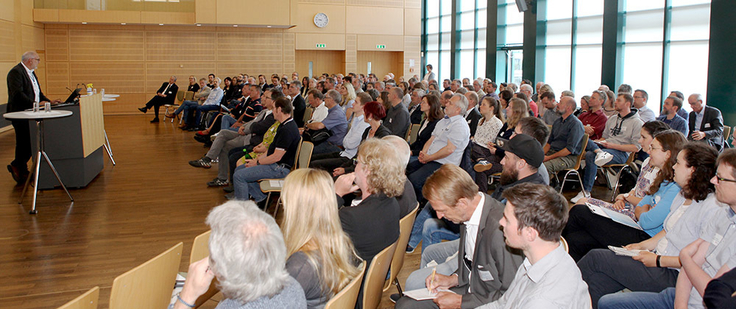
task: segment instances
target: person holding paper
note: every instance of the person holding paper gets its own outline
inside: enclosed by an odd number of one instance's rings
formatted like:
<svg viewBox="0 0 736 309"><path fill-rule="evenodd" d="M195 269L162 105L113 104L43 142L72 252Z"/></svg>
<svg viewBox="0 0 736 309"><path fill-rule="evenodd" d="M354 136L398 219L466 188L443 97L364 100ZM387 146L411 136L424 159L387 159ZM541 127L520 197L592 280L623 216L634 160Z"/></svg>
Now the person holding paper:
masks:
<svg viewBox="0 0 736 309"><path fill-rule="evenodd" d="M640 172L635 186L630 192L617 195L613 204L603 200L592 198L584 198L579 200L577 204L589 204L610 209L615 210L635 218L634 209L636 205L642 200L652 183L659 173L659 168L651 164L649 156L641 164ZM653 136L662 131L669 129L669 126L660 121L652 121L644 124L640 133L639 143L641 144L643 150L648 154L650 149L651 142L653 141Z"/></svg>
<svg viewBox="0 0 736 309"><path fill-rule="evenodd" d="M685 246L698 238L699 234L710 221L714 220L714 215L719 214L721 208L717 203L714 193L714 187L709 181L715 174L718 152L712 147L689 142L678 155L674 170L674 180L682 189L673 202L669 214L663 224L664 229L648 240L627 245L623 249L634 250L645 250L632 257L617 255L609 249L595 249L586 254L578 263L584 279L588 284L594 308L602 296L622 290L658 292L666 288L675 286L680 266L678 255Z"/></svg>
<svg viewBox="0 0 736 309"><path fill-rule="evenodd" d="M406 296L399 299L396 303L396 308L474 308L497 299L507 290L513 280L514 272L521 264L523 258L520 251L506 246L502 240L503 233L499 228L499 221L503 215L503 206L496 200L484 193L479 192L472 178L461 168L453 164L444 164L427 179L423 189L424 195L437 213L438 218L445 217L457 224L461 223L459 245L457 270L449 276L436 273L433 280L431 275L426 277L425 283L430 292L437 293L435 299L418 301ZM451 291L437 291L440 289L448 289Z"/></svg>
<svg viewBox="0 0 736 309"><path fill-rule="evenodd" d="M575 263L566 252L560 241L560 235L568 216L568 204L565 198L549 186L537 184L523 183L506 190L502 195L507 201L500 223L507 246L522 250L526 258L518 269L510 286L500 299L477 308L483 309L550 308L581 309L590 308L590 299L586 283L582 280L580 272Z"/></svg>
<svg viewBox="0 0 736 309"><path fill-rule="evenodd" d="M601 298L598 308L690 308L695 309L704 308L703 301L703 296L709 283L725 274L736 266L736 228L736 172L736 149L727 149L718 157L716 174L710 181L715 187L715 193L717 201L729 207L721 207L701 231L698 238L680 251L679 258L682 265L675 288L670 287L658 293L654 292L639 292L611 294ZM730 308L728 307L708 307L712 308Z"/></svg>
<svg viewBox="0 0 736 309"><path fill-rule="evenodd" d="M672 167L676 161L677 155L687 141L681 132L671 130L667 130L656 134L650 146L650 164L659 168L660 171L648 191L646 196L639 202L634 210L635 216L641 229L628 226L594 213L585 205L578 204L571 208L570 217L562 234L567 239L570 254L577 262L592 249L605 248L609 245L620 246L642 241L650 238L662 230L662 224L670 209L670 205L681 189L674 180Z"/></svg>

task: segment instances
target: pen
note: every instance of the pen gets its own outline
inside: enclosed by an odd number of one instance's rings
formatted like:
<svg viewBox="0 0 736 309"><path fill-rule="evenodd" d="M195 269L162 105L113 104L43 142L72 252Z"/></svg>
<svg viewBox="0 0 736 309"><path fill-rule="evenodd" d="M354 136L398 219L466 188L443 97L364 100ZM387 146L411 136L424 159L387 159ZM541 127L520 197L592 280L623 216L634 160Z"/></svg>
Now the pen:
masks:
<svg viewBox="0 0 736 309"><path fill-rule="evenodd" d="M430 281L430 286L433 286L436 273L436 267L434 267L432 273ZM431 289L430 290L431 292Z"/></svg>

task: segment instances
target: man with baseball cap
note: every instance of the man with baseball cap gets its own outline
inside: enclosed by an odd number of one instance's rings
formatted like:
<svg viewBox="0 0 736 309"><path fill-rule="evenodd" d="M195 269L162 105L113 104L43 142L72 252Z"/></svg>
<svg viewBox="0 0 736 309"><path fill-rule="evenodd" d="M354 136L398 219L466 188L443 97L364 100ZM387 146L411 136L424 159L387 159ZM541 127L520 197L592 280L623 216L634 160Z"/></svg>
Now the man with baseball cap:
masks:
<svg viewBox="0 0 736 309"><path fill-rule="evenodd" d="M528 183L545 184L544 180L537 172L544 159L544 153L541 145L537 140L526 134L516 134L501 147L505 150L505 156L501 162L503 169L500 179L500 184L491 195L494 199L502 200L501 195L504 190L521 183Z"/></svg>

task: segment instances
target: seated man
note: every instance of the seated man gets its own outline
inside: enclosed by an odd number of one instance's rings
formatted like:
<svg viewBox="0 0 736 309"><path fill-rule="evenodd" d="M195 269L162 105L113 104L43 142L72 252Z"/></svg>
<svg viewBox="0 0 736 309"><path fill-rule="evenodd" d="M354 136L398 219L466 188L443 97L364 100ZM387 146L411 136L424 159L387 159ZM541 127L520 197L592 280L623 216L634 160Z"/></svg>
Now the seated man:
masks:
<svg viewBox="0 0 736 309"><path fill-rule="evenodd" d="M396 304L396 308L436 308L440 307L465 308L473 308L497 299L504 293L511 283L514 271L521 263L523 258L520 251L510 249L501 241L502 233L498 226L503 214L503 207L498 201L483 193L478 192L477 186L467 172L452 164L445 164L427 179L423 191L440 218L444 217L458 224L462 223L459 243L458 266L456 272L449 276L440 274L431 275L431 270L425 279L426 287L432 290L439 288L449 289L453 292L439 292L434 300L417 301L408 297L401 297Z"/></svg>
<svg viewBox="0 0 736 309"><path fill-rule="evenodd" d="M662 114L656 119L663 122L671 128L680 132L687 137L689 130L687 121L685 119L678 115L678 111L682 109L683 102L678 97L670 96L665 99L662 109Z"/></svg>
<svg viewBox="0 0 736 309"><path fill-rule="evenodd" d="M604 91L595 90L590 97L588 104L588 110L581 113L578 117L584 127L584 131L589 135L589 140L596 140L600 139L608 118L602 110L602 105L605 101L606 95Z"/></svg>
<svg viewBox="0 0 736 309"><path fill-rule="evenodd" d="M241 110L237 111L231 110L231 115L224 115L221 126L221 130L229 129L230 130L237 131L240 126L256 118L263 108L261 101L261 91L259 86L255 85L248 86L244 86L242 91L244 96L247 97L242 105L239 105Z"/></svg>
<svg viewBox="0 0 736 309"><path fill-rule="evenodd" d="M470 129L462 114L467 109L468 101L464 95L458 94L454 94L445 108L446 118L440 120L436 125L432 133L432 137L426 142L424 148L420 153L417 161L409 163L406 172L410 181L413 185L418 200L423 201L422 188L428 176L438 169L444 164L449 163L459 166L465 149L468 144L470 136Z"/></svg>
<svg viewBox="0 0 736 309"><path fill-rule="evenodd" d="M548 125L553 125L555 121L561 117L561 112L558 108L558 103L556 100L555 95L552 91L548 91L541 95L541 102L546 109L544 113L541 118Z"/></svg>
<svg viewBox="0 0 736 309"><path fill-rule="evenodd" d="M598 167L608 164L620 164L626 162L630 153L639 151L641 147L638 140L640 136L640 131L643 124L637 112L631 110L633 102L633 97L629 94L624 93L619 95L614 103L617 114L612 115L607 121L601 140L589 141L589 145L594 142L588 149L593 149L586 152L585 159L585 164L583 179L583 190L571 200L574 204L582 198L590 196L590 192L594 183Z"/></svg>
<svg viewBox="0 0 736 309"><path fill-rule="evenodd" d="M410 124L410 116L407 108L408 107L401 103L404 95L402 89L396 86L396 89L390 89L388 96L388 100L391 106L386 112L386 117L384 120L383 125L387 127L393 134L403 138L405 136Z"/></svg>
<svg viewBox="0 0 736 309"><path fill-rule="evenodd" d="M572 258L567 254L560 241L561 234L568 216L568 204L565 198L549 186L525 183L506 190L503 195L508 201L503 212L503 217L500 221L506 245L523 250L525 258L522 265L518 269L512 282L501 298L478 308L488 309L497 308L567 308L584 309L592 307L587 286L583 280L580 272ZM431 288L435 289L440 285L434 284Z"/></svg>
<svg viewBox="0 0 736 309"><path fill-rule="evenodd" d="M572 114L577 107L575 99L570 97L562 97L557 107L562 114L560 118L557 118L552 126L551 134L548 142L544 148L545 153L544 160L545 167L549 174L550 180L554 177L556 173L565 169L571 168L576 164L578 156L585 149L582 149L582 140L585 130L580 120ZM546 92L542 97L544 98L550 92ZM552 110L547 110L547 113L552 112Z"/></svg>
<svg viewBox="0 0 736 309"><path fill-rule="evenodd" d="M160 106L168 104L173 104L176 98L176 95L178 91L178 87L176 84L177 76L171 76L168 82L164 82L161 86L157 91L156 95L150 100L146 103L144 107L138 108L141 112L146 113L148 109L154 108L155 116L151 123L159 122L159 110Z"/></svg>
<svg viewBox="0 0 736 309"><path fill-rule="evenodd" d="M221 131L217 136L212 144L209 151L201 159L189 162L190 165L197 167L210 168L213 160L218 158L218 175L213 181L208 182L208 186L225 186L229 184L229 171L235 168L235 166L230 166L229 154L232 149L241 149L246 148L246 150L251 151L255 145L260 144L267 129L271 127L275 122L274 116L271 112L273 108L274 100L283 96L279 91L269 88L264 95L264 102L266 106L266 110L261 112L256 120L239 128L237 132L226 130ZM258 135L261 138L253 138L254 134ZM256 91L260 91L260 87L256 87ZM239 151L244 154L243 150Z"/></svg>
<svg viewBox="0 0 736 309"><path fill-rule="evenodd" d="M213 81L214 88L210 92L206 100L201 105L189 107L189 112L195 112L195 116L193 121L189 119L185 119L186 122L182 128L190 128L188 129L198 128L200 125L202 112L205 112L219 109L221 99L224 94L223 90L219 86L220 82L221 82L220 78L215 78Z"/></svg>
<svg viewBox="0 0 736 309"><path fill-rule="evenodd" d="M648 98L648 94L645 90L641 89L636 89L633 94L634 101L633 103L633 107L636 108L641 120L645 123L647 122L656 120L655 114L652 110L647 107Z"/></svg>
<svg viewBox="0 0 736 309"><path fill-rule="evenodd" d="M320 121L312 121L305 125L309 132L314 132L320 130L326 130L330 132L331 136L324 141L315 144L313 154L319 154L335 152L339 152L344 138L347 132L347 119L344 111L338 103L342 101L342 97L337 90L332 89L325 94L324 99L324 105L328 111L327 115Z"/></svg>
<svg viewBox="0 0 736 309"><path fill-rule="evenodd" d="M258 181L262 179L271 178L284 178L289 172L295 161L296 153L299 145L300 139L297 126L291 117L292 107L291 103L288 98L283 97L278 99L274 102L273 113L274 119L281 124L278 129L273 141L269 146L266 156L260 156L255 159L246 160L246 164L236 168L233 176L234 198L241 200L246 200L252 197L257 202L261 202L265 200L266 196L260 189Z"/></svg>
<svg viewBox="0 0 736 309"><path fill-rule="evenodd" d="M292 99L292 104L294 108L293 118L299 128L303 128L304 124L304 116L306 108L305 99L301 94L302 90L302 83L297 80L290 83L288 90L289 94Z"/></svg>
<svg viewBox="0 0 736 309"><path fill-rule="evenodd" d="M324 96L320 90L316 89L310 89L307 95L307 100L309 104L313 109L312 115L310 119L305 123L305 127L302 129L300 129L300 132L306 128L308 124L318 122L322 122L328 114L328 109L325 105Z"/></svg>
<svg viewBox="0 0 736 309"><path fill-rule="evenodd" d="M689 116L689 129L690 135L687 136L688 140L702 141L714 147L720 152L724 145L723 134L723 118L720 111L716 108L708 106L704 103L701 95L696 93L689 96L688 101L692 109Z"/></svg>
<svg viewBox="0 0 736 309"><path fill-rule="evenodd" d="M173 113L165 115L166 117L171 118L175 118L179 113L184 112L183 117L185 120L189 118L189 110L194 108L205 101L212 89L206 86L206 79L202 77L199 81L199 87L198 91L194 95L193 100L184 100L182 103Z"/></svg>

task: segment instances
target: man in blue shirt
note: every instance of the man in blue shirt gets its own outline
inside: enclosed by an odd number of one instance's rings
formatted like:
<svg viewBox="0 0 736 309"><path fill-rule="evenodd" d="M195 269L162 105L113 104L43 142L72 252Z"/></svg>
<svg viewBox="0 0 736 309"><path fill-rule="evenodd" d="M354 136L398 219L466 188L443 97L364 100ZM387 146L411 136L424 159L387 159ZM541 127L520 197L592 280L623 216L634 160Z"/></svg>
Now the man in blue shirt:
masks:
<svg viewBox="0 0 736 309"><path fill-rule="evenodd" d="M687 121L677 113L682 109L682 100L674 96L670 96L665 99L662 110L662 114L656 119L663 122L673 129L681 132L685 136L687 136L689 131Z"/></svg>
<svg viewBox="0 0 736 309"><path fill-rule="evenodd" d="M326 129L330 131L331 135L327 140L316 145L313 151L313 154L318 154L336 152L342 151L338 146L342 146L342 142L347 132L348 122L344 110L337 104L342 101L342 97L339 92L333 89L327 92L324 98L325 107L328 107L328 115L320 122L314 122L304 125L311 130L317 130Z"/></svg>
<svg viewBox="0 0 736 309"><path fill-rule="evenodd" d="M578 106L572 97L562 97L557 107L562 113L561 117L557 118L553 123L550 137L548 142L544 147L545 154L544 159L544 164L548 172L553 175L562 170L573 167L577 161L577 156L583 151L581 142L584 135L584 129L581 121L576 117L572 115ZM548 94L546 92L543 97Z"/></svg>

